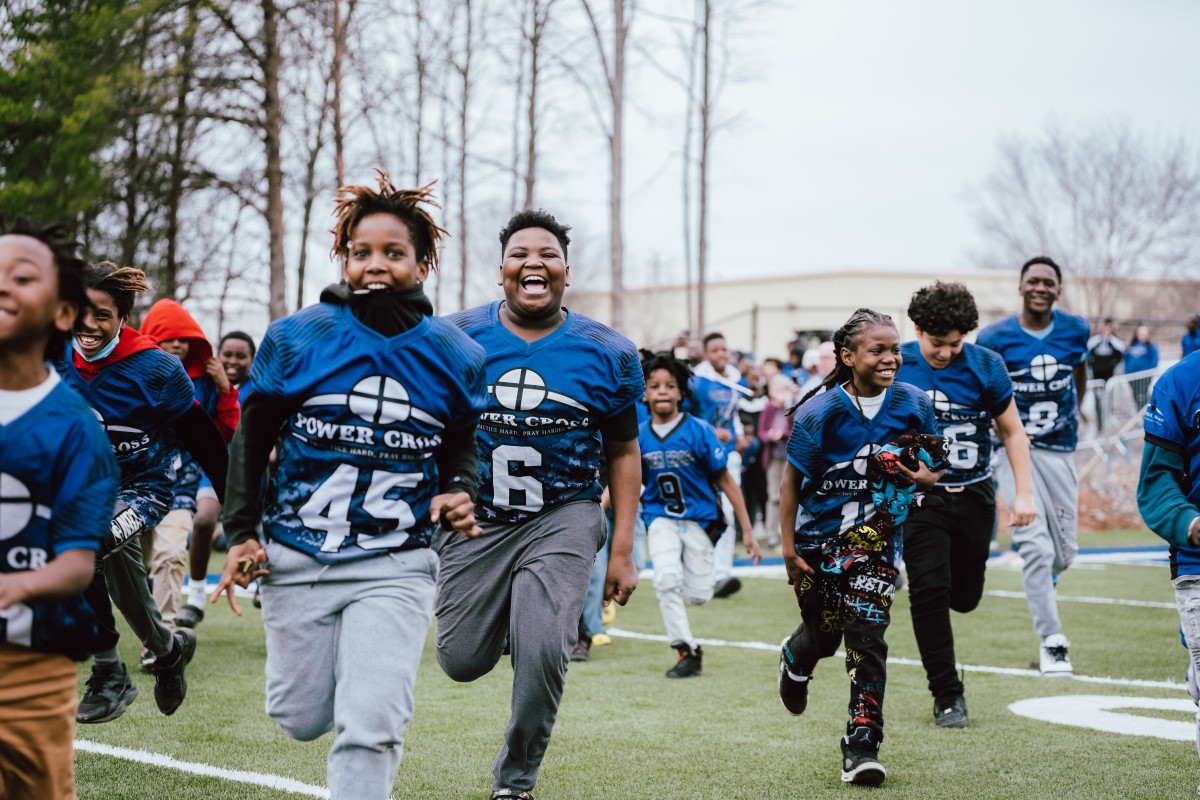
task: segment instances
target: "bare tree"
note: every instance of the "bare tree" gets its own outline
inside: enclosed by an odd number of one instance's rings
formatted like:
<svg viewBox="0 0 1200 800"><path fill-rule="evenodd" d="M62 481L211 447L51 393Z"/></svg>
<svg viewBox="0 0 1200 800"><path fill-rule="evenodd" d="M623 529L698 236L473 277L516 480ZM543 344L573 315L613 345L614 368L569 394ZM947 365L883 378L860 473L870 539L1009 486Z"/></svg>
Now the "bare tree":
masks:
<svg viewBox="0 0 1200 800"><path fill-rule="evenodd" d="M332 105L334 153L335 157L335 179L338 189L345 184L345 168L342 102L343 67L345 48L346 28L354 7L353 0L350 4L350 10L344 23L341 13L342 0L333 0L333 29L332 33L334 46L331 70L333 88Z"/></svg>
<svg viewBox="0 0 1200 800"><path fill-rule="evenodd" d="M468 164L470 149L470 112L472 77L472 63L475 46L475 8L471 0L460 0L460 5L455 8L457 13L460 9L463 16L463 33L461 45L457 50L451 46L450 64L460 79L460 102L458 108L458 168L457 181L458 189L457 208L458 212L459 262L460 279L458 305L460 309L466 307L469 234L467 212Z"/></svg>
<svg viewBox="0 0 1200 800"><path fill-rule="evenodd" d="M529 58L527 106L527 140L524 182L525 191L524 200L524 208L532 208L534 204L537 161L537 137L539 124L538 89L541 76L541 49L544 42L543 38L550 19L550 13L557 0L529 0L522 21L522 34L528 48Z"/></svg>
<svg viewBox="0 0 1200 800"><path fill-rule="evenodd" d="M610 245L611 271L611 324L618 330L624 329L624 278L622 209L623 189L623 147L626 55L630 29L636 12L637 0L611 0L612 24L607 41L592 0L580 0L588 20L604 75L609 104L609 116L604 127L609 146L610 164Z"/></svg>
<svg viewBox="0 0 1200 800"><path fill-rule="evenodd" d="M974 215L988 251L980 259L989 266L1013 267L1038 254L1048 255L1085 280L1079 282L1083 302L1077 310L1091 317L1101 317L1111 309L1125 279L1140 274L1165 278L1178 277L1200 258L1200 151L1183 138L1153 141L1132 130L1127 122L1112 122L1071 133L1051 124L1036 141L1011 136L1000 141L998 163L973 196Z"/></svg>

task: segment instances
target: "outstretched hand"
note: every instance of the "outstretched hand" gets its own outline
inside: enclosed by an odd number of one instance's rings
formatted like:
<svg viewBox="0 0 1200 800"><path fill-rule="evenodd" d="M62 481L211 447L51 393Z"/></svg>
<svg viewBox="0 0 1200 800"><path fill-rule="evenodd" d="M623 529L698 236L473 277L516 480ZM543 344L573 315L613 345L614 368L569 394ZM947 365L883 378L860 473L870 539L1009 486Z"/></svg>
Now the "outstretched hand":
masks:
<svg viewBox="0 0 1200 800"><path fill-rule="evenodd" d="M228 550L221 577L212 597L211 603L216 604L223 593L227 595L230 607L239 618L243 613L236 601L234 586L247 588L251 582L270 574L267 564L267 552L257 539L250 539L232 547Z"/></svg>

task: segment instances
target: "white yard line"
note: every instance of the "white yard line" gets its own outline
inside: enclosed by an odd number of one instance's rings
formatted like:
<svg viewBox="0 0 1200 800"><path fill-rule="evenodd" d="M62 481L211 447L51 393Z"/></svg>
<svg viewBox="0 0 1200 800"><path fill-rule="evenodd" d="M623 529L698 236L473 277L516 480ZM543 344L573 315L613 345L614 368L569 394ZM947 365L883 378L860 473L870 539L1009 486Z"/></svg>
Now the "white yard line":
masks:
<svg viewBox="0 0 1200 800"><path fill-rule="evenodd" d="M1154 688L1181 691L1186 689L1184 684L1176 682L1091 676L1075 674L1066 678L1056 678L1051 680L1072 680L1085 683L1142 688ZM731 641L716 639L697 639L698 644L708 647L721 647L725 646L779 653L780 644L750 641ZM979 665L958 664L964 671L1020 677L1042 677L1037 670ZM669 639L664 635L648 634L615 628L609 628L607 632L610 636L667 643ZM918 667L922 666L920 660L890 656L887 660L888 665L914 666ZM835 656L845 658L845 652L839 650Z"/></svg>
<svg viewBox="0 0 1200 800"><path fill-rule="evenodd" d="M1149 601L1100 597L1063 595L1059 593L1056 597L1059 602L1069 602L1108 605L1116 605L1177 610L1176 604L1169 602ZM1019 599L1026 599L1025 593L1005 590L986 590L984 594L997 597Z"/></svg>
<svg viewBox="0 0 1200 800"><path fill-rule="evenodd" d="M99 754L197 775L268 788L300 795L319 798L330 798L330 793L328 789L281 776L215 767L207 764L181 761L169 756L146 751L124 748L76 738L74 745L77 751Z"/></svg>

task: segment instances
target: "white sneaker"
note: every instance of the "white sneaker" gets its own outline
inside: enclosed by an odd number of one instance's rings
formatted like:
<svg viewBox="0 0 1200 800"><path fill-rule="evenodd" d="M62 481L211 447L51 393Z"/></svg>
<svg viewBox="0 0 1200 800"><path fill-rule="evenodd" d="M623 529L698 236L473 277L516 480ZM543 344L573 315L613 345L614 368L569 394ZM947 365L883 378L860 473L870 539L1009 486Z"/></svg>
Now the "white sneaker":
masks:
<svg viewBox="0 0 1200 800"><path fill-rule="evenodd" d="M1190 662L1185 671L1185 682L1188 694L1194 703L1200 706L1200 687L1197 683L1197 678L1194 668ZM1200 717L1197 721L1200 722Z"/></svg>
<svg viewBox="0 0 1200 800"><path fill-rule="evenodd" d="M1057 633L1043 639L1040 648L1040 656L1039 667L1041 675L1047 677L1064 677L1073 675L1073 670L1069 656L1069 642L1063 634Z"/></svg>

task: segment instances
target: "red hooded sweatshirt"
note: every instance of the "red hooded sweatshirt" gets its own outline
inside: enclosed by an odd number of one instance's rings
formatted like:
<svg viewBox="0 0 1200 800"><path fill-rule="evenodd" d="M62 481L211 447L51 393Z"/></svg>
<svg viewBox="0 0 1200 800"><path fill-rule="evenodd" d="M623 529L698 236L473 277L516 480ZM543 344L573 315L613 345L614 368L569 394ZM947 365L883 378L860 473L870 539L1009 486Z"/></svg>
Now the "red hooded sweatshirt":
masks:
<svg viewBox="0 0 1200 800"><path fill-rule="evenodd" d="M198 399L204 407L206 397L215 397L214 407L206 407L226 442L231 441L233 433L240 421L240 406L236 387L231 387L229 391L221 391L213 379L206 372L206 363L213 355L213 350L202 329L190 314L176 301L169 299L161 299L153 305L143 321L140 332L157 344L173 339L183 339L188 341L189 347L188 354L182 361L185 370L196 385Z"/></svg>

